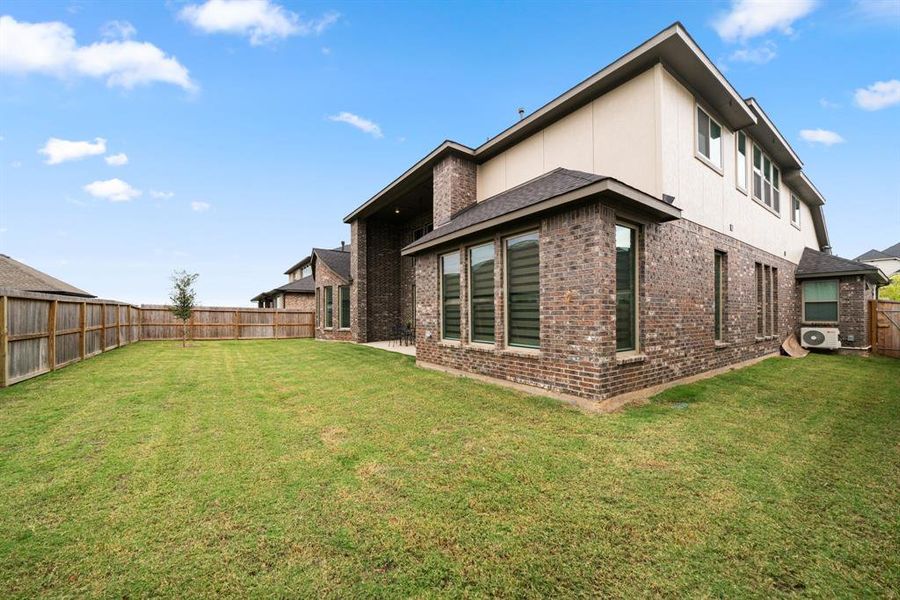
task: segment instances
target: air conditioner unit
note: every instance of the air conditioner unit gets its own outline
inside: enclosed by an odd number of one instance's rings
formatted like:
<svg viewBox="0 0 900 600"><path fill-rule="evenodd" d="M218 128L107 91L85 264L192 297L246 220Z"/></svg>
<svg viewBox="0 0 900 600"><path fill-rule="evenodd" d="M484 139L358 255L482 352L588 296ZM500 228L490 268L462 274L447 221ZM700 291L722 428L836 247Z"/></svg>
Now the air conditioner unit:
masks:
<svg viewBox="0 0 900 600"><path fill-rule="evenodd" d="M831 349L837 349L841 348L841 344L839 336L839 328L802 327L800 331L801 345L806 348Z"/></svg>

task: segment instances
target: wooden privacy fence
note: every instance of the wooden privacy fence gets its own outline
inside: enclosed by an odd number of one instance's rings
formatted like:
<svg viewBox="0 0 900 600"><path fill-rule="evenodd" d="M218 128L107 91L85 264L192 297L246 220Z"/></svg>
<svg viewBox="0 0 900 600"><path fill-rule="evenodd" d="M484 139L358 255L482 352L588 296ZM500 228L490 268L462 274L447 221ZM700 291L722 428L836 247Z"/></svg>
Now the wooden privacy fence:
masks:
<svg viewBox="0 0 900 600"><path fill-rule="evenodd" d="M288 309L231 308L211 307L198 307L193 310L188 326L188 340L264 339L310 338L314 336L314 313ZM140 310L141 314L141 340L182 340L182 322L176 319L167 307L156 305L142 305Z"/></svg>
<svg viewBox="0 0 900 600"><path fill-rule="evenodd" d="M81 298L6 290L0 290L0 388L42 374L95 355L139 340L140 311L138 307L115 301Z"/></svg>
<svg viewBox="0 0 900 600"><path fill-rule="evenodd" d="M873 352L883 355L900 358L900 302L883 300L869 300L869 307L869 341Z"/></svg>
<svg viewBox="0 0 900 600"><path fill-rule="evenodd" d="M181 324L165 306L136 306L116 301L25 292L0 288L0 387L4 387L91 357L112 349L142 340L180 340L182 336ZM188 326L189 339L196 340L314 338L314 313L284 309L224 308L197 307L193 312Z"/></svg>

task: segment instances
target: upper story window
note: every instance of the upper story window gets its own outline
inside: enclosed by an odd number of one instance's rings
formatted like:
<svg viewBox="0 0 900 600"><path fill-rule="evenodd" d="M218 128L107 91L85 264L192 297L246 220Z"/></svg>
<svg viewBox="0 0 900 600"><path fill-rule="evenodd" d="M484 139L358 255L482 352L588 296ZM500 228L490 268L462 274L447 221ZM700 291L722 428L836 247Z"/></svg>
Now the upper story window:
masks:
<svg viewBox="0 0 900 600"><path fill-rule="evenodd" d="M300 271L297 279L306 277L312 274L312 267L310 266L304 266Z"/></svg>
<svg viewBox="0 0 900 600"><path fill-rule="evenodd" d="M736 186L742 191L747 192L747 136L742 132L737 132L735 137L736 143Z"/></svg>
<svg viewBox="0 0 900 600"><path fill-rule="evenodd" d="M722 146L721 142L722 132L721 126L704 111L698 105L697 110L697 121L696 152L717 168L721 170L722 162Z"/></svg>
<svg viewBox="0 0 900 600"><path fill-rule="evenodd" d="M773 162L755 143L753 149L753 198L774 212L780 214L780 172Z"/></svg>
<svg viewBox="0 0 900 600"><path fill-rule="evenodd" d="M475 342L494 343L495 338L494 329L495 318L494 297L494 270L495 254L493 242L469 249L469 276L470 306L469 315L471 340Z"/></svg>
<svg viewBox="0 0 900 600"><path fill-rule="evenodd" d="M539 232L532 232L506 239L506 267L507 287L506 299L507 327L507 341L509 346L533 348L538 348L540 340L540 309L539 305L540 283Z"/></svg>
<svg viewBox="0 0 900 600"><path fill-rule="evenodd" d="M456 253L448 254L440 257L441 283L441 339L449 339L458 340L460 336L460 324L461 320L460 309L460 254Z"/></svg>
<svg viewBox="0 0 900 600"><path fill-rule="evenodd" d="M791 194L791 223L798 228L800 227L800 200L793 194Z"/></svg>

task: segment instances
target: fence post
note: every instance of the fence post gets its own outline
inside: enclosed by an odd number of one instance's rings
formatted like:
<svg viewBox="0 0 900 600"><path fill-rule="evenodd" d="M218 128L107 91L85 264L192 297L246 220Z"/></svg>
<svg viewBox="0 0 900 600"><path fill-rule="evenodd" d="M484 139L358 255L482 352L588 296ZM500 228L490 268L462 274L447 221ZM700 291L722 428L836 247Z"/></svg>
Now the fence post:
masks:
<svg viewBox="0 0 900 600"><path fill-rule="evenodd" d="M120 309L120 305L116 304L115 318L116 322L116 346L117 348L121 346L121 326Z"/></svg>
<svg viewBox="0 0 900 600"><path fill-rule="evenodd" d="M869 324L868 329L869 344L873 352L877 352L877 314L878 300L868 300L868 320Z"/></svg>
<svg viewBox="0 0 900 600"><path fill-rule="evenodd" d="M195 313L193 307L191 310L189 322L190 340L194 342L195 336L195 322L194 315Z"/></svg>
<svg viewBox="0 0 900 600"><path fill-rule="evenodd" d="M240 311L235 308L234 317L235 339L240 339L241 335L241 330Z"/></svg>
<svg viewBox="0 0 900 600"><path fill-rule="evenodd" d="M56 320L58 304L58 300L54 300L49 304L48 325L48 351L49 367L51 371L56 370Z"/></svg>
<svg viewBox="0 0 900 600"><path fill-rule="evenodd" d="M128 317L127 321L128 325L127 324L128 330L127 328L128 334L128 340L129 344L134 342L133 335L133 322L132 307L129 305L127 308L127 313Z"/></svg>
<svg viewBox="0 0 900 600"><path fill-rule="evenodd" d="M80 312L80 360L84 360L86 353L86 302L82 302Z"/></svg>
<svg viewBox="0 0 900 600"><path fill-rule="evenodd" d="M8 326L7 321L8 303L8 299L5 295L0 298L0 387L7 387L8 383L8 367L7 363L8 351Z"/></svg>
<svg viewBox="0 0 900 600"><path fill-rule="evenodd" d="M106 322L105 318L106 312L106 303L101 303L101 342L100 344L101 352L105 352L106 348Z"/></svg>
<svg viewBox="0 0 900 600"><path fill-rule="evenodd" d="M277 330L278 324L277 325L278 318L278 310L279 309L275 308L273 314L273 335L274 339L278 339L278 328Z"/></svg>

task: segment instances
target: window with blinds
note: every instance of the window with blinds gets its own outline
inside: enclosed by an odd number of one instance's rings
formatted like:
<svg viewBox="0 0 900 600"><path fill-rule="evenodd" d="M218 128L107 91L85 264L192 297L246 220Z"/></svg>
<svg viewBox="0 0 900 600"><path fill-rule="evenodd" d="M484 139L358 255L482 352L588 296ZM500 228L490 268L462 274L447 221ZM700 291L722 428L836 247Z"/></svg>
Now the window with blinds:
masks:
<svg viewBox="0 0 900 600"><path fill-rule="evenodd" d="M825 280L823 281L804 281L802 289L803 301L803 321L808 322L838 322L838 280Z"/></svg>
<svg viewBox="0 0 900 600"><path fill-rule="evenodd" d="M333 328L333 286L324 287L324 297L325 307L324 311L325 325L326 328Z"/></svg>
<svg viewBox="0 0 900 600"><path fill-rule="evenodd" d="M442 256L440 260L441 274L441 324L442 338L456 340L460 339L460 257L459 252Z"/></svg>
<svg viewBox="0 0 900 600"><path fill-rule="evenodd" d="M507 342L509 346L539 348L540 342L539 294L540 290L539 237L537 231L506 239L506 267L507 289L506 297L507 329Z"/></svg>
<svg viewBox="0 0 900 600"><path fill-rule="evenodd" d="M495 252L493 243L469 248L469 277L470 305L469 316L471 341L476 342L493 343L495 339L494 274Z"/></svg>
<svg viewBox="0 0 900 600"><path fill-rule="evenodd" d="M339 328L350 328L350 286L340 286L339 289L340 314L339 321Z"/></svg>

